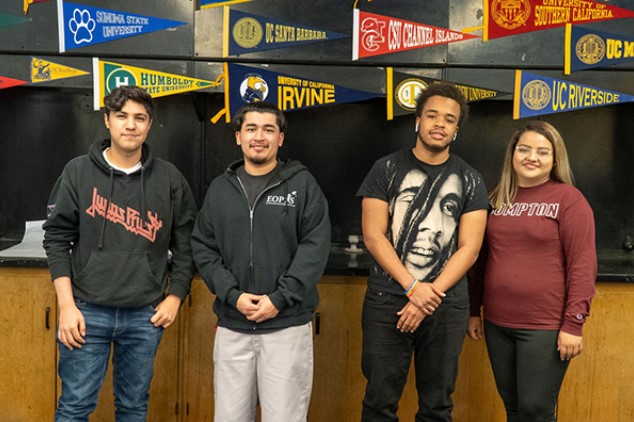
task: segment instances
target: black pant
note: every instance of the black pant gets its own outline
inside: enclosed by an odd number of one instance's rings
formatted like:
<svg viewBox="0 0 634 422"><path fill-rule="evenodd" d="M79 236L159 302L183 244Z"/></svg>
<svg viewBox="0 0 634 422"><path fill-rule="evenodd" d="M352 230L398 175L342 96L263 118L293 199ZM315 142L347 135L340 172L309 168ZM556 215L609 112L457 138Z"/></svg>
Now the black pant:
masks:
<svg viewBox="0 0 634 422"><path fill-rule="evenodd" d="M502 327L485 320L485 339L498 391L504 402L508 422L556 422L555 414L558 396L569 361L561 361L557 346L558 330L540 330L518 329Z"/></svg>
<svg viewBox="0 0 634 422"><path fill-rule="evenodd" d="M395 314L402 309L408 301L405 296L379 292L368 289L365 298L362 317L363 335L362 369L367 381L366 392L363 400L362 421L398 421L397 413L399 400L406 382L413 352L414 358L419 407L415 421L451 421L452 402L450 396L453 391L457 374L459 356L463 342L469 315L467 303L458 305L444 302L431 317L426 317L414 333L401 333L396 327L399 316Z"/></svg>

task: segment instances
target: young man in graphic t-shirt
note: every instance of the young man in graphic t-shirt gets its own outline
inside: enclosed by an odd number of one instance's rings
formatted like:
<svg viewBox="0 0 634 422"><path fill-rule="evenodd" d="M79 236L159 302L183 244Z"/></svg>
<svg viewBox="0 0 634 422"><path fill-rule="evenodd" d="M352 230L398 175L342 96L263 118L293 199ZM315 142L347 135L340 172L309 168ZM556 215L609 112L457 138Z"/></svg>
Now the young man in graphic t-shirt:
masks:
<svg viewBox="0 0 634 422"><path fill-rule="evenodd" d="M460 158L449 153L450 144L456 139L459 126L467 112L466 100L458 88L448 82L430 85L418 98L416 110L416 145L385 156L376 162L356 194L362 197L362 222L364 242L375 261L371 268L363 310L363 342L362 365L367 382L362 414L362 421L397 421L398 403L406 381L413 353L414 357L419 404L416 420L451 421L452 397L457 371L458 359L469 317L467 284L464 275L477 258L485 230L488 203L485 186L480 175Z"/></svg>

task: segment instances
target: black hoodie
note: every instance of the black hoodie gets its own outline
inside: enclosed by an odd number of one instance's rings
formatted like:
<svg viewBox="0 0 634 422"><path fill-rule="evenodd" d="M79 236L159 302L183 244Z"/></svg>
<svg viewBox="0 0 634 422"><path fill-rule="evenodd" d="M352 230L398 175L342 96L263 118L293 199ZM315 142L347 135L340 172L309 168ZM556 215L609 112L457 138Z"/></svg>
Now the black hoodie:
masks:
<svg viewBox="0 0 634 422"><path fill-rule="evenodd" d="M214 306L220 326L240 330L275 329L301 325L310 321L318 303L317 283L324 271L330 251L330 224L326 199L314 178L303 165L296 161L282 162L251 210L244 189L236 175L236 169L243 164L242 160L232 164L225 173L212 181L192 232L192 249L198 270L207 285L217 297ZM248 320L235 308L238 297L244 292L261 295L266 294L280 313L274 318L257 324Z"/></svg>
<svg viewBox="0 0 634 422"><path fill-rule="evenodd" d="M67 164L52 191L47 212L48 218L43 227L45 231L44 245L48 258L48 264L53 280L61 276L71 276L74 297L94 304L126 308L138 308L159 302L167 294L174 294L182 299L188 294L194 270L189 239L196 211L193 195L184 177L172 164L152 156L148 145L142 144L142 168L129 175L114 169L104 160L103 151L110 146L110 139L92 144L87 155L73 159ZM167 275L168 249L172 252L172 269L169 284Z"/></svg>

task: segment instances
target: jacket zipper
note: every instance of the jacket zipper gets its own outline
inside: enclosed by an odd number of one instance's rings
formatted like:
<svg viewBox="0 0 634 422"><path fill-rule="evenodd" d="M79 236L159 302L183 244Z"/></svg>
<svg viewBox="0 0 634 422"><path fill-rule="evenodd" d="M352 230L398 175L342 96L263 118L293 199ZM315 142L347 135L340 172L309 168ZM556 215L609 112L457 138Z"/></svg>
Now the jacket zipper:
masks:
<svg viewBox="0 0 634 422"><path fill-rule="evenodd" d="M273 184L266 187L255 199L253 207L251 207L247 193L245 188L240 178L236 175L236 179L237 179L246 200L249 209L250 229L250 260L251 282L250 288L252 292L255 287L255 277L253 261L254 260L253 253L254 246L253 243L253 224L254 210L261 196L266 192L273 188L278 186L282 184L283 180L281 180ZM256 330L256 326L254 323L253 329Z"/></svg>

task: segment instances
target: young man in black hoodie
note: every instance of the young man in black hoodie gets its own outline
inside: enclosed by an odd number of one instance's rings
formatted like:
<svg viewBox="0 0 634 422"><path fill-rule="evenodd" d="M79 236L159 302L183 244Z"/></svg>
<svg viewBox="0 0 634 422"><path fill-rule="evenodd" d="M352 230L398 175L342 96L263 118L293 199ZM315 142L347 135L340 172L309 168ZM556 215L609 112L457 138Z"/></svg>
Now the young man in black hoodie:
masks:
<svg viewBox="0 0 634 422"><path fill-rule="evenodd" d="M326 265L330 247L330 226L327 201L313 176L298 161L278 161L277 154L284 141L286 122L285 116L275 105L259 102L246 105L235 114L234 123L237 144L241 147L243 159L230 165L224 174L213 180L195 224L192 236L192 248L197 268L208 287L216 296L214 307L218 320L214 352L215 421L249 422L255 420L256 408L260 402L263 421L281 421L290 422L306 420L312 387L313 363L312 318L318 303L317 283Z"/></svg>
<svg viewBox="0 0 634 422"><path fill-rule="evenodd" d="M60 309L58 336L60 354L58 371L63 382L55 421L86 421L95 407L108 363L111 345L113 345L114 393L117 420L145 422L155 355L164 330L175 320L180 304L189 291L194 270L189 239L196 211L193 195L183 175L170 163L153 157L145 141L152 125L153 100L143 88L125 86L116 89L105 98L106 111L104 120L112 138L94 143L87 154L69 162L54 187L49 201L44 243ZM172 253L172 270L168 281L168 248Z"/></svg>

